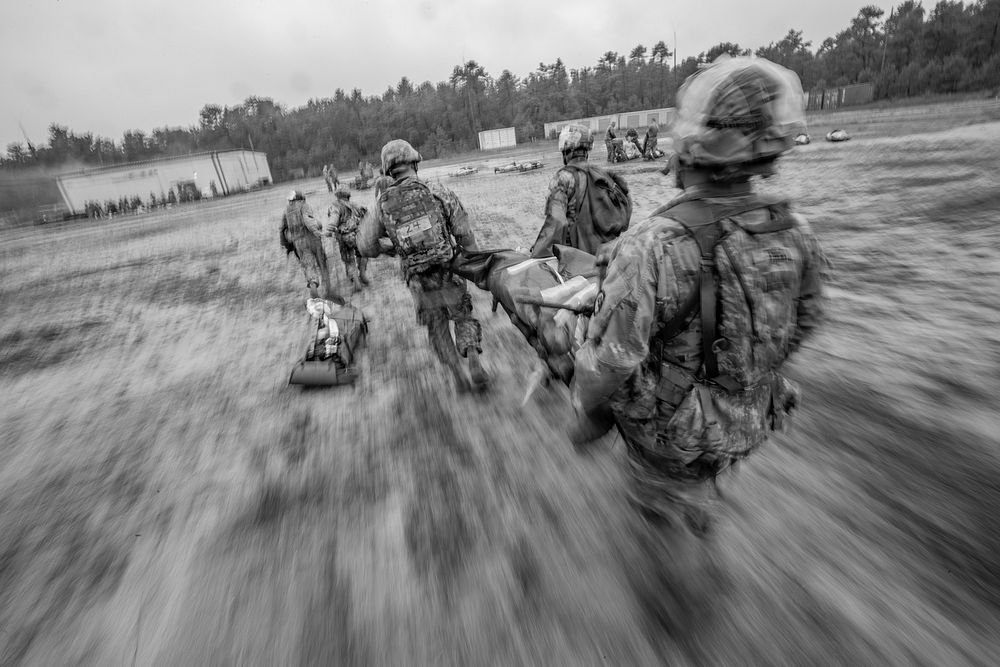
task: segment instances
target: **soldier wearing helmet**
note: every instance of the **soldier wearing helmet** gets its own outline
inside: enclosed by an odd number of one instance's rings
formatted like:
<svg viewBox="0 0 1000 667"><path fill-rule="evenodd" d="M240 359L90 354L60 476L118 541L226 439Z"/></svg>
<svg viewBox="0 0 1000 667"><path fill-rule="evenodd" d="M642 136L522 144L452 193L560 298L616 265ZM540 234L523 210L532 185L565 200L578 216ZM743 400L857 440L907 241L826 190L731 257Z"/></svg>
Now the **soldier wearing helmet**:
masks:
<svg viewBox="0 0 1000 667"><path fill-rule="evenodd" d="M476 240L465 210L453 192L441 186L430 187L416 176L421 155L407 142L399 139L387 143L381 151L381 170L384 177L376 185L377 196L373 212L363 220L358 236L358 248L362 256L375 257L387 251L382 243L390 243L394 254L400 256L405 280L413 296L418 321L426 327L432 349L453 375L459 390L485 389L490 379L478 359L481 352L481 325L472 315L472 302L464 280L450 272L450 265L457 248L468 251L478 250ZM467 358L469 376L463 368L460 357ZM454 339L448 322L454 322Z"/></svg>
<svg viewBox="0 0 1000 667"><path fill-rule="evenodd" d="M307 203L301 191L293 190L288 195L286 209L282 217L280 231L280 243L287 253L294 253L302 268L306 279L307 287L311 296L343 302L342 298L333 290L330 279L326 254L321 241L322 227Z"/></svg>
<svg viewBox="0 0 1000 667"><path fill-rule="evenodd" d="M558 170L549 183L549 192L545 206L545 220L530 251L533 258L550 257L553 245L567 245L595 255L602 244L615 240L628 225L628 218L631 213L631 201L628 194L628 187L623 178L587 162L594 140L588 127L577 124L569 124L561 130L558 144L563 160L563 167ZM624 220L603 220L600 213L593 210L588 199L588 190L597 179L610 184L617 190L621 205L627 207L627 212L623 212Z"/></svg>
<svg viewBox="0 0 1000 667"><path fill-rule="evenodd" d="M678 116L672 130L677 155L672 169L683 193L623 234L614 248L585 343L576 356L572 394L578 420L570 438L582 445L616 426L627 446L631 501L649 521L701 535L712 525L714 486L705 483L763 442L794 404L794 390L780 373L781 364L816 327L820 316L822 253L805 219L791 212L788 201L756 195L752 178L774 174L778 157L792 148L795 135L804 129L801 88L794 73L763 59L735 58L719 61L689 78L679 92Z"/></svg>
<svg viewBox="0 0 1000 667"><path fill-rule="evenodd" d="M346 189L338 188L335 195L335 200L328 210L326 223L323 229L323 237L336 239L346 275L356 290L362 289L362 285L370 284L365 274L368 259L360 254L357 248L357 234L360 223L367 212L365 208L353 205L350 201L351 193Z"/></svg>

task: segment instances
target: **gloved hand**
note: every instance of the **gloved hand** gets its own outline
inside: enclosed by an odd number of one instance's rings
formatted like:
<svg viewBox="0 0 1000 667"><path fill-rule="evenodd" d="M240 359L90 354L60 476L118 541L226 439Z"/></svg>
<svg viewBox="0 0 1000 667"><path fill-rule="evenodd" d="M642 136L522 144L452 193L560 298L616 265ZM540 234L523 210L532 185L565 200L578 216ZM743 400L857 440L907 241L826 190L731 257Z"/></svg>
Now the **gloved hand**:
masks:
<svg viewBox="0 0 1000 667"><path fill-rule="evenodd" d="M383 237L379 239L379 249L381 254L391 256L396 256L396 251L395 247L392 243L388 238Z"/></svg>

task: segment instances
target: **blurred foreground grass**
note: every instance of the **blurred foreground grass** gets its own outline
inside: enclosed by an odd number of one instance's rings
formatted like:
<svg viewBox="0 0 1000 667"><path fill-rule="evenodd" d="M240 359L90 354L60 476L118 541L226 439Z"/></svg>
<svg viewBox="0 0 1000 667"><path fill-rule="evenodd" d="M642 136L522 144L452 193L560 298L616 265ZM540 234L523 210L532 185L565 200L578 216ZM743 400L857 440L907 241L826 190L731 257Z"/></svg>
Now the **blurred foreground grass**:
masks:
<svg viewBox="0 0 1000 667"><path fill-rule="evenodd" d="M284 385L305 333L300 272L278 249L274 229L284 201L280 191L266 191L139 219L34 230L0 244L0 377L4 385L0 430L0 664L788 664L992 665L1000 663L1000 537L996 395L1000 394L1000 252L994 167L1000 160L1000 123L933 125L923 116L907 131L905 118L885 136L863 130L848 144L816 143L796 150L763 189L786 192L812 222L831 260L829 318L824 330L789 366L806 391L795 427L721 482L728 508L718 534L708 546L647 531L624 506L621 444L611 435L588 457L575 456L561 429L570 414L565 390L553 386L519 408L533 353L503 316L490 316L488 294L473 294L496 387L487 397L457 396L433 359L391 258L373 263L373 288L356 298L373 319L362 381L355 389L304 392ZM447 179L469 210L483 246L525 246L533 241L551 168L535 172ZM675 194L667 180L644 164L625 164L639 217ZM309 200L322 213L330 199L319 181Z"/></svg>

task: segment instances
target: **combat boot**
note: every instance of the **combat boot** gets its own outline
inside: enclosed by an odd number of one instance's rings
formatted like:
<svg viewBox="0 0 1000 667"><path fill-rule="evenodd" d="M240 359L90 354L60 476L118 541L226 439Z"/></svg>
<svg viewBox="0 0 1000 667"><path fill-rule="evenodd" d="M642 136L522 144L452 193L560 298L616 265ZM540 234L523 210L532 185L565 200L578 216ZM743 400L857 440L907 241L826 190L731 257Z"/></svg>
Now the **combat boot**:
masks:
<svg viewBox="0 0 1000 667"><path fill-rule="evenodd" d="M473 348L468 348L467 353L469 372L473 387L478 391L483 391L489 386L491 379L489 375L482 366L479 357L478 349Z"/></svg>

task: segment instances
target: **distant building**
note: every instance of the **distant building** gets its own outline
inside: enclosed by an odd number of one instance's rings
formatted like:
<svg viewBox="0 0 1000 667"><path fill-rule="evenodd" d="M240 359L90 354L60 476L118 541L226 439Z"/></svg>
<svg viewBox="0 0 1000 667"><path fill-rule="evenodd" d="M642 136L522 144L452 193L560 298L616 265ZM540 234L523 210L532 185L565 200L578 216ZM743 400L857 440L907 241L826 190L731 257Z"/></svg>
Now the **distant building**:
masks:
<svg viewBox="0 0 1000 667"><path fill-rule="evenodd" d="M223 196L271 184L272 178L265 153L245 150L228 150L185 155L105 167L90 167L60 174L56 178L59 191L72 214L86 213L86 203L90 201L103 203L136 196L145 203L151 195L166 197L172 191L179 196L181 192L197 192L199 197Z"/></svg>
<svg viewBox="0 0 1000 667"><path fill-rule="evenodd" d="M662 129L671 123L675 111L673 107L636 111L630 111L617 114L600 115L587 118L555 121L544 124L544 134L546 138L556 138L563 127L571 123L584 125L589 128L595 133L604 133L612 121L616 123L616 128L623 131L632 128L644 131L654 118Z"/></svg>
<svg viewBox="0 0 1000 667"><path fill-rule="evenodd" d="M492 150L516 146L516 136L514 127L496 129L481 131L478 133L479 145L479 150Z"/></svg>

